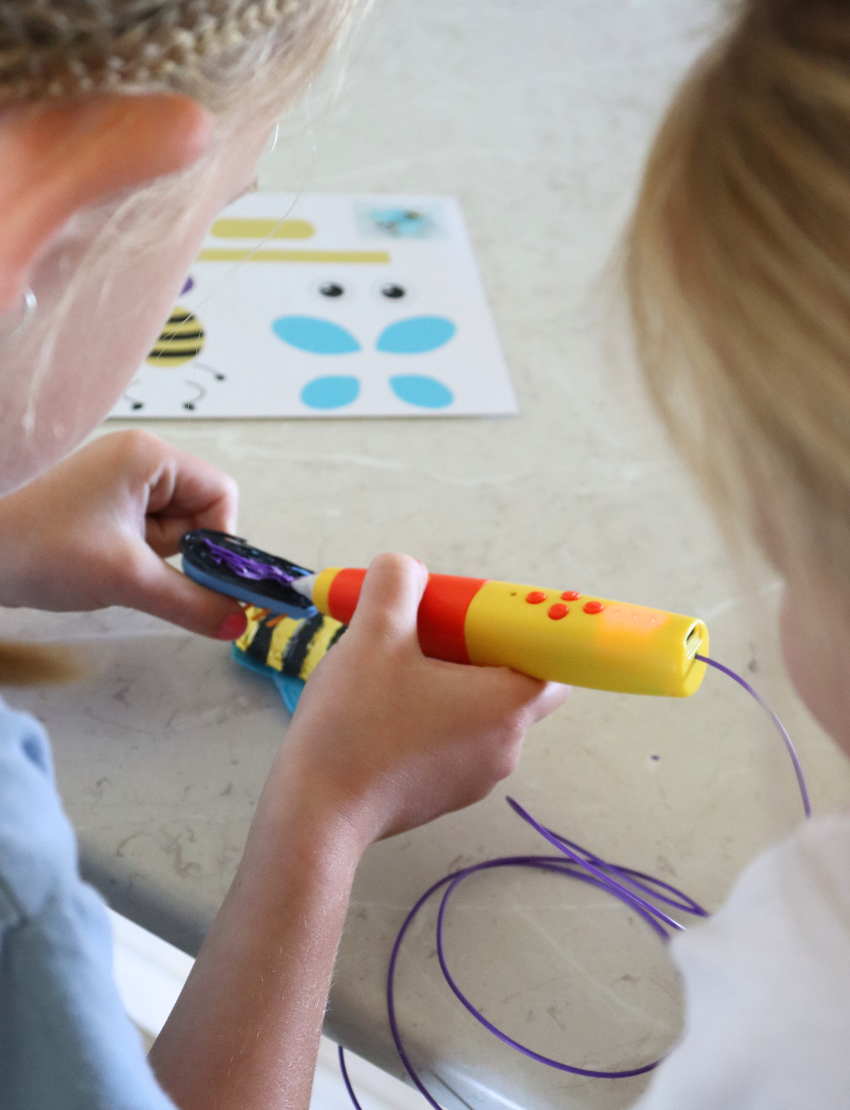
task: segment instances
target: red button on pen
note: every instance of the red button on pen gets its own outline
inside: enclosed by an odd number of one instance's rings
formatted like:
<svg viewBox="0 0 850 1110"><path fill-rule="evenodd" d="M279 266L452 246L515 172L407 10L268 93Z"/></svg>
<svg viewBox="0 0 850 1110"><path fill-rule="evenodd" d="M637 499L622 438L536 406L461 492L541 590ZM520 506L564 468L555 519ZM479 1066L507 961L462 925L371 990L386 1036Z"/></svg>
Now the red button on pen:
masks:
<svg viewBox="0 0 850 1110"><path fill-rule="evenodd" d="M604 609L604 606L602 602L593 600L595 601L589 601L583 606L584 612L592 615L601 613Z"/></svg>
<svg viewBox="0 0 850 1110"><path fill-rule="evenodd" d="M565 591L561 594L561 598L566 601L575 601L580 599L582 595L576 591Z"/></svg>
<svg viewBox="0 0 850 1110"><path fill-rule="evenodd" d="M531 591L526 596L526 602L530 604L540 604L546 600L546 596L545 592L539 591Z"/></svg>
<svg viewBox="0 0 850 1110"><path fill-rule="evenodd" d="M569 611L568 607L560 602L551 606L548 611L548 616L553 620L558 620L562 619L568 615Z"/></svg>

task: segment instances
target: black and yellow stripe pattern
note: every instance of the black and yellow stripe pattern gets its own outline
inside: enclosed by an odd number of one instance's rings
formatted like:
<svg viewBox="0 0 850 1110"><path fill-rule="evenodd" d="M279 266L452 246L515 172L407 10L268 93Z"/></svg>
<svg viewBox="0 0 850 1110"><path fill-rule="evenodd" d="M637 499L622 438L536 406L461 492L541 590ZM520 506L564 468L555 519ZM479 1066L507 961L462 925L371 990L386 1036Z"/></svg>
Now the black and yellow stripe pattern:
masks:
<svg viewBox="0 0 850 1110"><path fill-rule="evenodd" d="M299 620L283 615L270 615L267 610L251 606L244 610L249 623L245 632L234 646L255 663L269 667L291 677L306 680L327 652L339 639L348 627L330 617L317 614L311 618Z"/></svg>
<svg viewBox="0 0 850 1110"><path fill-rule="evenodd" d="M205 336L203 327L199 319L187 309L179 305L175 307L154 346L146 358L148 364L165 368L172 368L187 362L196 357L203 348Z"/></svg>

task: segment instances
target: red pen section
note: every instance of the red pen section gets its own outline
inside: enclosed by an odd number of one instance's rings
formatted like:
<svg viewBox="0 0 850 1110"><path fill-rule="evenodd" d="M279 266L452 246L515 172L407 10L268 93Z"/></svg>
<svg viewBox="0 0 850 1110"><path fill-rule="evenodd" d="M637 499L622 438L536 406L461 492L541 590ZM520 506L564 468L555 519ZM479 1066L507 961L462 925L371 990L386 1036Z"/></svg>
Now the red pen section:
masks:
<svg viewBox="0 0 850 1110"><path fill-rule="evenodd" d="M356 608L363 582L367 571L361 568L345 568L338 571L332 581L328 590L328 609L331 616L344 624L349 624Z"/></svg>
<svg viewBox="0 0 850 1110"><path fill-rule="evenodd" d="M424 655L446 661L466 664L470 662L464 634L465 620L470 604L487 579L431 574L420 604L418 616L418 638ZM345 624L350 622L356 608L366 571L362 569L346 568L338 571L329 586L327 607L330 615Z"/></svg>
<svg viewBox="0 0 850 1110"><path fill-rule="evenodd" d="M627 693L684 697L693 693L701 684L706 665L694 656L708 651L708 634L704 624L692 617L593 597L582 597L581 593L487 580L430 574L418 613L418 640L425 655L445 661L486 666L504 666L538 679ZM348 625L355 611L366 573L363 569L327 567L314 579L312 599L319 610Z"/></svg>
<svg viewBox="0 0 850 1110"><path fill-rule="evenodd" d="M467 612L473 599L487 580L434 574L430 576L420 605L418 617L418 632L421 649L425 655L446 661L466 664L470 662L464 631Z"/></svg>

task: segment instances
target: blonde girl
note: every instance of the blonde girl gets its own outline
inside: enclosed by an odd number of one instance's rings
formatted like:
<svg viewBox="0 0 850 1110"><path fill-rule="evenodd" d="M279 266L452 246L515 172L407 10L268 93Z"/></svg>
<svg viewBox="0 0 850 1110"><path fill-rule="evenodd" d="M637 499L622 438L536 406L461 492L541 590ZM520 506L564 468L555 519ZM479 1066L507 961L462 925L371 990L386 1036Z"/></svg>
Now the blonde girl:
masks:
<svg viewBox="0 0 850 1110"><path fill-rule="evenodd" d="M234 639L246 625L238 605L191 583L164 562L187 527L235 528L236 490L231 480L205 463L140 432L108 436L65 458L110 409L154 340L215 213L247 187L273 120L310 77L349 18L353 0L0 0L0 495L0 604L70 610L129 604L205 635ZM110 978L109 931L102 902L77 876L74 838L53 787L49 747L38 722L0 706L0 1105L5 1110L136 1110L307 1107L328 986L355 867L368 844L480 799L515 765L525 728L562 701L563 691L508 672L439 664L421 657L415 618L427 572L411 558L384 555L371 568L351 631L316 672L270 771L235 879L148 1066Z"/></svg>
<svg viewBox="0 0 850 1110"><path fill-rule="evenodd" d="M200 591L162 563L180 531L195 524L232 526L236 491L220 473L148 436L108 436L49 470L106 413L148 347L214 212L245 187L271 119L314 68L349 14L344 0L257 3L5 0L0 8L0 270L0 483L0 602L65 607L131 604L207 634L235 635L240 617L231 603ZM315 673L270 773L237 875L178 1005L152 1054L155 1077L147 1070L110 985L102 907L76 877L72 838L51 785L47 743L34 721L0 710L0 1102L5 1107L163 1107L306 1107L327 986L355 865L368 843L480 798L514 765L524 727L558 703L564 692L511 674L435 664L418 653L414 621L425 572L410 559L384 556L371 570L351 631ZM626 280L637 342L651 394L733 536L751 532L784 576L783 647L793 679L809 707L850 753L850 229L850 9L845 0L745 0L732 12L729 29L678 93L655 145L627 243ZM722 911L673 947L687 990L687 1029L640 1104L642 1110L839 1110L850 1102L850 815L815 820L748 868ZM121 320L120 342L100 350L92 322Z"/></svg>
<svg viewBox="0 0 850 1110"><path fill-rule="evenodd" d="M626 281L637 343L649 390L677 445L696 472L733 541L753 536L785 579L781 643L789 672L804 702L846 753L850 754L850 338L850 5L840 0L749 0L736 6L729 31L693 70L675 99L654 145L626 246ZM826 1110L850 1107L850 814L815 820L756 862L742 877L722 912L674 948L686 985L687 1031L640 1106L646 1110L789 1110L805 1106Z"/></svg>

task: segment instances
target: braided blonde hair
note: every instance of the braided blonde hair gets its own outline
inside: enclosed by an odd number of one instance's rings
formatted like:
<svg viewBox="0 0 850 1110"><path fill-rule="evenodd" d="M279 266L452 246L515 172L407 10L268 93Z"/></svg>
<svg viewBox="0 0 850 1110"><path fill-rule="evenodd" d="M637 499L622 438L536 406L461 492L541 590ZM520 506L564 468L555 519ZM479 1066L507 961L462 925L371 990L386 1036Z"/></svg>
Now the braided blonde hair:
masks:
<svg viewBox="0 0 850 1110"><path fill-rule="evenodd" d="M626 242L625 275L634 333L648 388L677 445L700 478L733 539L753 534L782 571L817 588L850 583L850 7L845 0L744 0L728 33L695 68L674 100L656 140Z"/></svg>
<svg viewBox="0 0 850 1110"><path fill-rule="evenodd" d="M301 89L345 24L357 0L0 0L0 106L49 98L64 98L92 92L176 91L188 94L221 116L237 98L242 105L263 85L272 86L275 100Z"/></svg>

